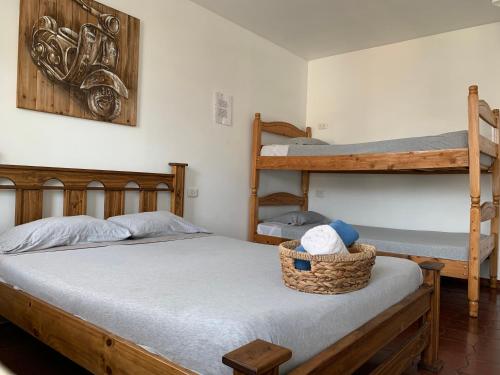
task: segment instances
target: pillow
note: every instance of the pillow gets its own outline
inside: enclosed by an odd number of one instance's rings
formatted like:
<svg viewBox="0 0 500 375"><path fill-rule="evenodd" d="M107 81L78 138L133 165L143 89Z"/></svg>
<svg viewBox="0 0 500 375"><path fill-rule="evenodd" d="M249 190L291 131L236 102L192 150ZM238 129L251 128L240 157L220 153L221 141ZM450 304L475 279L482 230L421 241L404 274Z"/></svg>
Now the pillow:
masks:
<svg viewBox="0 0 500 375"><path fill-rule="evenodd" d="M282 215L264 220L264 222L276 222L296 226L319 223L329 222L329 219L322 215L316 212L312 211L292 211L294 212L289 212Z"/></svg>
<svg viewBox="0 0 500 375"><path fill-rule="evenodd" d="M9 254L21 253L29 251L48 249L53 247L73 245L83 243L117 241L125 239L131 236L130 232L126 229L111 222L86 216L73 216L71 217L53 217L43 219L17 226L5 232L0 235L0 253Z"/></svg>
<svg viewBox="0 0 500 375"><path fill-rule="evenodd" d="M122 226L128 229L134 238L143 238L158 237L182 233L210 233L203 228L198 227L167 211L157 211L155 212L147 212L135 214L124 215L108 218L108 221Z"/></svg>
<svg viewBox="0 0 500 375"><path fill-rule="evenodd" d="M301 137L296 137L298 138L293 138L289 140L288 139L288 144L301 145L329 145L329 143L323 141L315 138Z"/></svg>

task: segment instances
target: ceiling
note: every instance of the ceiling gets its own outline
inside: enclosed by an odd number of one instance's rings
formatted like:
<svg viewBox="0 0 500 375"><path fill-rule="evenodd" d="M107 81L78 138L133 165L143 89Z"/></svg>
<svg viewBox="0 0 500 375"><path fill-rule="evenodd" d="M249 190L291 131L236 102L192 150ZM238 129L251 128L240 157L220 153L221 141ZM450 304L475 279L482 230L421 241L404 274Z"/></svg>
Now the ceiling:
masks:
<svg viewBox="0 0 500 375"><path fill-rule="evenodd" d="M191 0L196 3L271 41L308 60L382 45L479 25L500 21L500 7L493 6L490 0Z"/></svg>

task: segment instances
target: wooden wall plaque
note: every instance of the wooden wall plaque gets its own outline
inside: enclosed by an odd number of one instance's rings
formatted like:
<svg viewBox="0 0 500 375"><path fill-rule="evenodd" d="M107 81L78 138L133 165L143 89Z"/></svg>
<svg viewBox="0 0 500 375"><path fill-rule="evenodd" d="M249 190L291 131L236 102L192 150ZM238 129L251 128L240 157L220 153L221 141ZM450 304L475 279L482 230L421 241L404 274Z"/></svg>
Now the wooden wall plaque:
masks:
<svg viewBox="0 0 500 375"><path fill-rule="evenodd" d="M132 126L137 126L137 98L140 20L92 0L20 0L18 65L17 107L39 111Z"/></svg>

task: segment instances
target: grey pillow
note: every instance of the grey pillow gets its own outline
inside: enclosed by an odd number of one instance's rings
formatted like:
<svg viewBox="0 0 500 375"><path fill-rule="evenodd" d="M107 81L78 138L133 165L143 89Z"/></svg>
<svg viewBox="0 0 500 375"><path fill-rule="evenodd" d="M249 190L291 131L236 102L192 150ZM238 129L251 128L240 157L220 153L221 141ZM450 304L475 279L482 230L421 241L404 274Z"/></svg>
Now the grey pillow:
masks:
<svg viewBox="0 0 500 375"><path fill-rule="evenodd" d="M293 138L289 140L288 139L288 144L301 145L329 145L329 143L323 141L315 138L301 137L296 137L298 138Z"/></svg>
<svg viewBox="0 0 500 375"><path fill-rule="evenodd" d="M123 240L131 236L130 232L125 228L104 220L93 218L89 216L74 216L70 217L53 217L43 219L17 226L5 232L0 235L0 253L9 254L23 253L29 251L42 250L54 247L74 245L81 243L106 242Z"/></svg>
<svg viewBox="0 0 500 375"><path fill-rule="evenodd" d="M167 211L157 211L155 212L149 212L117 216L108 218L108 221L122 226L128 229L134 238L143 238L158 237L183 233L209 233L207 230L190 223L182 218L175 215Z"/></svg>
<svg viewBox="0 0 500 375"><path fill-rule="evenodd" d="M285 214L264 220L264 222L276 222L285 224L290 225L297 226L309 224L324 223L329 222L329 219L322 215L316 212L312 211L293 211Z"/></svg>

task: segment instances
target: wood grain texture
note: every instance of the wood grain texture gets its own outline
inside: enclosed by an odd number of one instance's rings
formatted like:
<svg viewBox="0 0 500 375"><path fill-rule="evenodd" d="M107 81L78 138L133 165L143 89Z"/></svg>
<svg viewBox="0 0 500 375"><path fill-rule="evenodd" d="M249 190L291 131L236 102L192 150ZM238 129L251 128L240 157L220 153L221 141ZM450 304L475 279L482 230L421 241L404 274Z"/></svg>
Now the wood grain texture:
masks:
<svg viewBox="0 0 500 375"><path fill-rule="evenodd" d="M178 163L169 163L175 176L173 182L174 189L171 195L171 211L178 216L182 217L184 213L184 202L185 180L185 171L188 164Z"/></svg>
<svg viewBox="0 0 500 375"><path fill-rule="evenodd" d="M259 243L271 245L278 245L284 242L291 240L292 239L289 239L278 237L262 235L257 233L255 233L253 237L254 237L253 241L257 243Z"/></svg>
<svg viewBox="0 0 500 375"><path fill-rule="evenodd" d="M16 193L16 203L15 224L17 225L41 219L43 215L43 190L18 189Z"/></svg>
<svg viewBox="0 0 500 375"><path fill-rule="evenodd" d="M142 212L149 212L156 211L158 206L157 201L158 203L158 195L156 191L142 191L140 192L139 203L139 211Z"/></svg>
<svg viewBox="0 0 500 375"><path fill-rule="evenodd" d="M481 223L482 222L483 222L491 220L496 217L496 210L495 206L493 202L485 202L481 205L480 210Z"/></svg>
<svg viewBox="0 0 500 375"><path fill-rule="evenodd" d="M235 350L223 356L222 362L233 369L242 374L255 375L265 375L278 374L278 370L279 366L287 361L292 357L292 353L289 349L261 340L256 340Z"/></svg>
<svg viewBox="0 0 500 375"><path fill-rule="evenodd" d="M290 375L317 374L342 375L351 374L376 353L423 316L430 310L432 288L422 287L417 291L391 307L367 323L352 332L331 346L290 372Z"/></svg>
<svg viewBox="0 0 500 375"><path fill-rule="evenodd" d="M478 89L476 85L469 88L468 105L468 126L469 158L469 179L471 203L470 210L469 252L468 298L469 300L469 315L472 317L478 317L479 301L479 283L480 261L480 235L481 213L480 203L481 195L480 147L479 108Z"/></svg>
<svg viewBox="0 0 500 375"><path fill-rule="evenodd" d="M485 137L480 135L479 138L480 153L485 154L495 159L496 159L498 155L498 144L492 141Z"/></svg>
<svg viewBox="0 0 500 375"><path fill-rule="evenodd" d="M434 257L429 257L412 255L398 254L380 251L377 251L377 256L386 256L399 257L411 260L419 264L422 264L432 262L438 263L444 266L441 272L441 275L444 276L462 279L467 279L468 275L468 262L466 261L453 260Z"/></svg>
<svg viewBox="0 0 500 375"><path fill-rule="evenodd" d="M395 353L373 370L370 374L371 375L402 374L405 370L409 368L416 359L418 359L429 341L430 330L428 325L423 325L415 335Z"/></svg>
<svg viewBox="0 0 500 375"><path fill-rule="evenodd" d="M258 193L260 181L260 172L257 168L257 160L262 144L262 122L260 113L256 113L252 126L251 155L251 165L250 188L249 206L248 239L250 241L255 241L256 231L258 223L259 212L258 197Z"/></svg>
<svg viewBox="0 0 500 375"><path fill-rule="evenodd" d="M497 124L495 116L491 108L487 102L483 100L479 100L478 103L478 113L481 119L482 119L491 126L495 128L498 128L498 124Z"/></svg>
<svg viewBox="0 0 500 375"><path fill-rule="evenodd" d="M87 208L87 190L64 190L64 197L63 212L64 216L72 216L85 215Z"/></svg>
<svg viewBox="0 0 500 375"><path fill-rule="evenodd" d="M301 137L307 137L307 132L289 123L283 122L262 122L262 131L265 132L292 138Z"/></svg>
<svg viewBox="0 0 500 375"><path fill-rule="evenodd" d="M500 160L498 157L494 163L492 169L492 184L493 204L495 208L495 216L492 218L490 226L490 233L494 238L494 247L490 256L490 288L497 289L498 267L499 237L500 217ZM494 111L495 120L497 125L494 135L494 140L497 144L498 154L500 158L500 111L496 108Z"/></svg>
<svg viewBox="0 0 500 375"><path fill-rule="evenodd" d="M193 375L194 373L162 357L152 354L139 346L102 329L66 312L5 284L0 282L0 314L41 341L95 374L125 374L133 375L142 374Z"/></svg>
<svg viewBox="0 0 500 375"><path fill-rule="evenodd" d="M391 171L395 173L400 170L406 172L407 170L432 169L435 174L440 172L445 173L447 169L466 168L469 162L468 149L454 149L434 151L421 151L389 153L325 156L286 156L282 157L264 156L257 157L257 169L266 170L290 170L320 172L355 172L359 173L363 172L368 173L374 171Z"/></svg>
<svg viewBox="0 0 500 375"><path fill-rule="evenodd" d="M262 197L258 197L258 206L303 206L305 202L305 197L297 196L290 193L282 192L280 193L275 193Z"/></svg>
<svg viewBox="0 0 500 375"><path fill-rule="evenodd" d="M443 362L438 357L439 347L440 315L441 283L440 273L444 266L444 264L432 262L425 262L421 264L424 275L424 285L426 285L434 290L431 296L431 305L429 310L422 319L423 326L429 326L429 339L428 344L423 351L420 366L427 370L437 373L443 368Z"/></svg>
<svg viewBox="0 0 500 375"><path fill-rule="evenodd" d="M104 206L104 218L106 219L110 217L123 215L125 208L125 191L113 190L105 191Z"/></svg>
<svg viewBox="0 0 500 375"><path fill-rule="evenodd" d="M70 74L62 69L61 75L54 79L50 79L35 63L31 56L33 44L33 29L40 17L49 16L57 22L57 26L69 28L78 34L84 24L90 23L95 25L99 23L98 18L85 10L75 0L20 0L20 7L18 63L17 107L27 109L93 120L104 121L124 125L137 126L138 78L140 21L136 18L92 0L86 0L87 4L102 13L116 16L120 24L120 31L114 39L118 50L116 67L106 69L114 74L121 80L128 91L128 97L117 95L121 101L121 109L119 115L112 119L106 119L97 115L90 110L87 101L88 93L82 88L84 79L73 81ZM86 77L90 76L96 69L90 67ZM110 44L106 44L101 51L108 51ZM100 58L98 53L91 53L92 58ZM69 63L66 65L70 71L73 64ZM106 35L108 41L113 37ZM101 41L97 36L96 41ZM77 38L73 43L77 44Z"/></svg>
<svg viewBox="0 0 500 375"><path fill-rule="evenodd" d="M0 178L6 178L13 182L13 185L2 186L2 188L16 190L16 201L15 224L18 225L30 222L42 218L43 208L43 190L62 190L64 194L63 214L67 216L82 215L86 213L87 201L87 191L96 190L101 190L105 191L104 210L105 218L123 214L125 205L124 199L126 191L138 191L140 195L140 211L155 211L157 207L158 191L168 191L176 198L171 201L171 211L178 215L183 213L184 195L184 184L186 164L172 163L173 174L78 169L5 165L0 165ZM64 186L44 186L45 182L53 179L59 180ZM102 183L103 187L89 187L88 185L95 181ZM137 183L138 187L134 188L125 187L131 182ZM162 188L165 184L168 188Z"/></svg>

